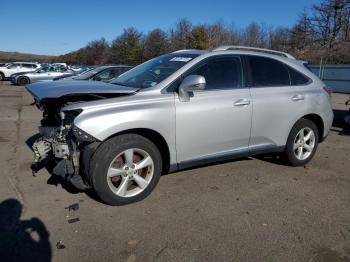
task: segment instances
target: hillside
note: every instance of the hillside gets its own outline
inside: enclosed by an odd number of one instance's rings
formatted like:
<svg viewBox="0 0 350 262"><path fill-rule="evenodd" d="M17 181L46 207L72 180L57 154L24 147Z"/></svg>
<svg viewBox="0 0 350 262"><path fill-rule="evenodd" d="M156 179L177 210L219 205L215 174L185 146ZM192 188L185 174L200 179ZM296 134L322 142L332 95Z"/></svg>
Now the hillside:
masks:
<svg viewBox="0 0 350 262"><path fill-rule="evenodd" d="M54 56L39 55L33 54L24 53L14 52L8 52L0 51L0 62L6 62L25 61L31 61L46 62L50 62L56 57Z"/></svg>

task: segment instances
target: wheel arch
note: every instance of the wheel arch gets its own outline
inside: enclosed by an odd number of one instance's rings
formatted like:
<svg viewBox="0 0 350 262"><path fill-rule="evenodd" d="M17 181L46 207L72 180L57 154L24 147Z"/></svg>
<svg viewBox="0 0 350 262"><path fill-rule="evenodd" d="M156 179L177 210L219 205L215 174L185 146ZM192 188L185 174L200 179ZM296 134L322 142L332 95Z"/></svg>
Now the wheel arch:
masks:
<svg viewBox="0 0 350 262"><path fill-rule="evenodd" d="M137 134L146 138L153 142L159 150L162 158L162 167L163 173L165 173L169 171L170 167L170 152L169 147L164 137L158 132L152 129L146 128L131 128L133 129L129 129L118 132L106 138L104 141L109 140L110 138L125 134Z"/></svg>
<svg viewBox="0 0 350 262"><path fill-rule="evenodd" d="M324 127L324 123L322 117L320 115L312 113L313 114L309 114L305 115L302 117L301 118L310 120L311 121L315 124L318 130L319 136L319 142L321 142L323 141Z"/></svg>
<svg viewBox="0 0 350 262"><path fill-rule="evenodd" d="M24 79L22 78L27 79L28 83L26 84L30 84L31 82L29 77L25 76L19 76L16 82L18 83L16 84L19 84L20 79Z"/></svg>

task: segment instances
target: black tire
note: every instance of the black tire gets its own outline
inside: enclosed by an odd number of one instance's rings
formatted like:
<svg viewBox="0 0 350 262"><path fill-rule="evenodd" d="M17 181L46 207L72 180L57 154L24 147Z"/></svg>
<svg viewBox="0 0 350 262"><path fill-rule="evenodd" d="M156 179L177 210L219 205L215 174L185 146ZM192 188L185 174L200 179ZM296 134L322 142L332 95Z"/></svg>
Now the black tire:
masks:
<svg viewBox="0 0 350 262"><path fill-rule="evenodd" d="M302 166L308 163L313 157L316 151L318 146L319 136L318 129L314 122L311 121L307 119L301 119L297 122L296 122L291 131L288 138L285 151L285 157L289 165L294 166ZM309 128L313 131L315 136L314 141L315 144L311 153L306 159L302 160L298 159L295 155L293 148L295 139L296 139L297 134L304 128Z"/></svg>
<svg viewBox="0 0 350 262"><path fill-rule="evenodd" d="M5 77L3 73L1 71L0 74L0 81L4 81L5 79Z"/></svg>
<svg viewBox="0 0 350 262"><path fill-rule="evenodd" d="M30 83L30 80L26 77L20 77L17 81L18 85L22 85L20 86L26 85Z"/></svg>
<svg viewBox="0 0 350 262"><path fill-rule="evenodd" d="M135 134L126 134L114 137L104 142L98 148L91 159L90 164L88 178L97 195L101 198L101 200L110 205L124 205L136 202L141 200L148 196L153 190L157 184L160 178L162 170L162 159L159 151L154 143L142 136ZM110 165L114 158L124 151L131 148L137 148L146 151L152 159L154 164L153 175L147 187L137 195L128 197L121 197L114 193L109 186L107 180L107 172Z"/></svg>

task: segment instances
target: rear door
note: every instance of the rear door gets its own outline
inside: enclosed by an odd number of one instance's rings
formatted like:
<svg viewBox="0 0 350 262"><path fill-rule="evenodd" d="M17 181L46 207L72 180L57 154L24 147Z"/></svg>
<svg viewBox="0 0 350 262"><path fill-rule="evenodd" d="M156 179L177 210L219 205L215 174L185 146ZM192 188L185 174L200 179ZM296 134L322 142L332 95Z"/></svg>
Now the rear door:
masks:
<svg viewBox="0 0 350 262"><path fill-rule="evenodd" d="M292 86L292 72L299 74L277 59L260 56L245 56L249 73L249 82L253 105L253 112L251 133L251 137L249 145L251 151L262 150L278 146L284 146L292 126L299 117L305 112L306 108L305 86L303 85L308 81L305 77L298 85Z"/></svg>
<svg viewBox="0 0 350 262"><path fill-rule="evenodd" d="M252 106L251 108L249 88L243 88L243 77L241 60L239 56L224 56L220 57L214 57L207 60L189 71L184 77L188 75L201 75L205 77L207 85L204 91L194 91L189 102L181 102L179 98L175 99L176 113L176 142L177 156L179 164L185 166L189 163L214 158L219 158L248 151L248 145L250 133Z"/></svg>

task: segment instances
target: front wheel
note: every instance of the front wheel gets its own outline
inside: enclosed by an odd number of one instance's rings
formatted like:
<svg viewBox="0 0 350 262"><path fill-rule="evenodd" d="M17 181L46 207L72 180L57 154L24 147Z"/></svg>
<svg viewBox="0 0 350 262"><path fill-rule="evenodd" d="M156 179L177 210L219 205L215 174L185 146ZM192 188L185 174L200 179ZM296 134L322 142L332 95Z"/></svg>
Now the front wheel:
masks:
<svg viewBox="0 0 350 262"><path fill-rule="evenodd" d="M6 80L5 79L5 77L3 73L1 71L0 74L0 81Z"/></svg>
<svg viewBox="0 0 350 262"><path fill-rule="evenodd" d="M25 77L22 77L18 79L18 84L22 86L25 85L29 84L30 83L29 79Z"/></svg>
<svg viewBox="0 0 350 262"><path fill-rule="evenodd" d="M307 119L300 119L293 127L289 135L287 142L285 154L288 161L290 165L295 166L301 166L307 164L313 157L316 151L318 145L319 137L318 130L315 124L311 121Z"/></svg>
<svg viewBox="0 0 350 262"><path fill-rule="evenodd" d="M162 171L162 161L160 153L157 147L149 140L142 136L134 134L125 134L110 139L103 143L96 151L90 163L89 176L93 187L98 196L106 203L112 205L123 205L128 204L142 200L150 194L158 182Z"/></svg>

